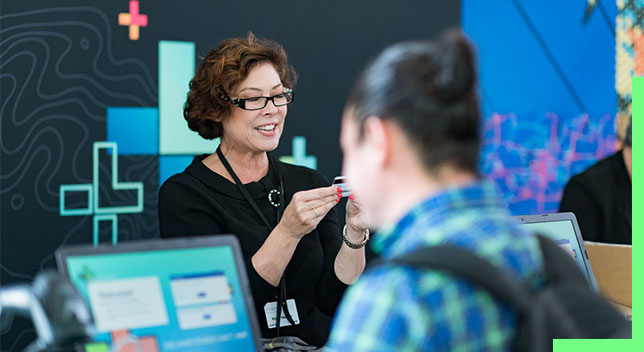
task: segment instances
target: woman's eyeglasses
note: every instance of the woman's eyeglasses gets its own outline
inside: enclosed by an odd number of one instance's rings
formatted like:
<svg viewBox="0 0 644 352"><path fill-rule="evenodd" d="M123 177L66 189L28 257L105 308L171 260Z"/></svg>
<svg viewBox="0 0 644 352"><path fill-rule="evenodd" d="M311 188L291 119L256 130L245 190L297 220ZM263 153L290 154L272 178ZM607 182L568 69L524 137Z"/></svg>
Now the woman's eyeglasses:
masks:
<svg viewBox="0 0 644 352"><path fill-rule="evenodd" d="M220 96L221 99L241 108L245 110L259 110L264 108L267 104L269 100L272 101L275 106L282 106L290 104L293 100L294 96L294 92L290 89L286 89L281 93L273 96L267 97L262 96L258 97L246 98L233 98L226 96Z"/></svg>

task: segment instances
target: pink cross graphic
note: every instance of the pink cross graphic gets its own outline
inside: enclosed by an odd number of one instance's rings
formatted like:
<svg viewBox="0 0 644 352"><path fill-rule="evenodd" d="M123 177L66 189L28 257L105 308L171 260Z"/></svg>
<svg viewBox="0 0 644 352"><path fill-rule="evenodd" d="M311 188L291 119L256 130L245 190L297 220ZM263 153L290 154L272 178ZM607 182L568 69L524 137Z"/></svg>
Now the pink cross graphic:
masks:
<svg viewBox="0 0 644 352"><path fill-rule="evenodd" d="M119 25L125 26L129 26L129 38L132 40L139 40L139 27L147 27L147 15L139 14L139 0L130 0L129 3L129 13L119 13Z"/></svg>

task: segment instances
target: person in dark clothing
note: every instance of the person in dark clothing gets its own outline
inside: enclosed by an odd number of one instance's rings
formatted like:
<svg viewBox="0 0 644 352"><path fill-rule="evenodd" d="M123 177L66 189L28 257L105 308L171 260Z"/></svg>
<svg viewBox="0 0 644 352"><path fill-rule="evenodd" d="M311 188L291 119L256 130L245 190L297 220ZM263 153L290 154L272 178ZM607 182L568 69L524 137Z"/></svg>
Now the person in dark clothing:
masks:
<svg viewBox="0 0 644 352"><path fill-rule="evenodd" d="M365 266L364 245L368 239L368 232L360 217L360 206L352 198L347 202L345 227L341 232L334 207L341 198L339 190L331 186L325 177L317 171L280 162L268 153L278 146L289 104L293 101L293 91L296 75L280 45L272 41L256 39L250 32L248 37L225 40L205 57L192 80L183 113L189 127L207 139L222 138L215 153L196 156L185 171L168 179L160 189L158 206L161 238L234 233L240 240L253 293L257 313L264 337L295 336L315 346L322 346L327 339L330 321L346 287L358 278Z"/></svg>
<svg viewBox="0 0 644 352"><path fill-rule="evenodd" d="M362 352L385 351L509 351L514 344L519 318L513 309L473 283L442 271L389 262L423 248L444 245L460 248L483 258L499 269L514 276L525 285L538 287L543 263L537 238L517 227L491 182L481 179L477 171L481 140L480 127L482 123L478 97L474 51L460 30L447 32L437 40L404 42L386 48L360 74L349 94L343 115L340 142L343 153L343 174L352 185L352 192L363 206L363 217L370 227L379 230L371 245L384 262L369 269L347 291L339 308L325 352L340 351Z"/></svg>
<svg viewBox="0 0 644 352"><path fill-rule="evenodd" d="M562 212L573 212L577 218L582 235L585 240L600 242L632 245L632 120L627 129L623 148L611 156L600 161L583 172L571 178L565 187L559 209Z"/></svg>

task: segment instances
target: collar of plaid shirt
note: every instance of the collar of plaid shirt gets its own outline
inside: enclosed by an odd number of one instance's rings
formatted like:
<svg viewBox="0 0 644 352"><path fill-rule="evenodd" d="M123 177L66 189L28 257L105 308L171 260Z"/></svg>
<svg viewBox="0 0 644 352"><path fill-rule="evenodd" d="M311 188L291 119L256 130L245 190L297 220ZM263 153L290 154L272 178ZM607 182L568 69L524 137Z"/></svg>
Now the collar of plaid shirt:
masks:
<svg viewBox="0 0 644 352"><path fill-rule="evenodd" d="M426 200L410 209L406 215L397 222L383 226L373 238L372 247L374 251L385 258L391 258L404 253L421 245L434 245L449 241L453 231L443 231L453 217L457 214L469 211L476 211L486 207L486 211L493 209L507 213L493 183L486 181L477 181L466 186L450 187L442 190L429 196ZM420 231L429 236L417 237L419 227L424 230Z"/></svg>

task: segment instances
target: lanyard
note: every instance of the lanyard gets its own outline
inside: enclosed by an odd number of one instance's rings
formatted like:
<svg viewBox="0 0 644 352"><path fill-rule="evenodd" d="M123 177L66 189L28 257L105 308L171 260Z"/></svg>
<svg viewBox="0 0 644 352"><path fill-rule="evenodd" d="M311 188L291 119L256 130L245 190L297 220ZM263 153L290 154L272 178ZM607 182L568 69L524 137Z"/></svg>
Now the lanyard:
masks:
<svg viewBox="0 0 644 352"><path fill-rule="evenodd" d="M230 175L241 192L268 228L270 233L273 229L273 228L268 221L246 189L243 184L234 171L221 151L219 146L216 151L216 152L220 160ZM295 326L295 323L288 309L286 302L286 283L285 273L283 273L279 285L276 319L277 331L277 337L279 337L281 322L281 312L283 307L285 315L291 326ZM278 223L284 210L285 205L283 184L279 169L279 165L267 154L269 161L269 169L271 164L274 164L277 177L279 180L279 196L276 221Z"/></svg>

